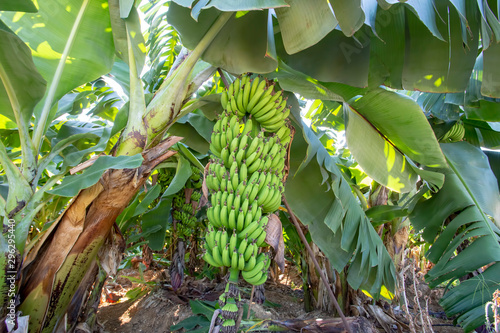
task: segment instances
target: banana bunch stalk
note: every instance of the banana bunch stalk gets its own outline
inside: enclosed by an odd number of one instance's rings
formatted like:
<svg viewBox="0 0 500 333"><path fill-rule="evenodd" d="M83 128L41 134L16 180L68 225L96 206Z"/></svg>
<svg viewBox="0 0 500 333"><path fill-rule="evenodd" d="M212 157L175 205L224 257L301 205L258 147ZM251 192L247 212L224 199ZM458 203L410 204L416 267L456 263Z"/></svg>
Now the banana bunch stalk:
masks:
<svg viewBox="0 0 500 333"><path fill-rule="evenodd" d="M192 174L183 189L174 196L172 204L172 213L177 239L177 243L169 270L172 288L176 290L181 286L184 278L185 262L184 264L186 240L195 233L197 222L196 213L197 215L201 193L200 191L202 184L201 174L199 169L192 167ZM189 256L193 258L196 256Z"/></svg>
<svg viewBox="0 0 500 333"><path fill-rule="evenodd" d="M288 118L290 110L282 96L282 91L275 91L274 83L258 77L252 80L249 75L243 75L235 80L222 95L221 101L224 111L217 120L212 133L210 147L212 154L206 178L206 184L211 194L211 205L206 212L210 223L205 238L205 261L215 267L229 267L229 280L225 291L220 298L222 312L219 321L221 332L237 332L236 320L240 299L237 285L240 274L249 283L256 286L263 285L267 279L271 258L265 253L260 253L259 248L265 246L266 228L268 221L268 214L274 212L280 207L284 186L284 170L287 147L291 138Z"/></svg>

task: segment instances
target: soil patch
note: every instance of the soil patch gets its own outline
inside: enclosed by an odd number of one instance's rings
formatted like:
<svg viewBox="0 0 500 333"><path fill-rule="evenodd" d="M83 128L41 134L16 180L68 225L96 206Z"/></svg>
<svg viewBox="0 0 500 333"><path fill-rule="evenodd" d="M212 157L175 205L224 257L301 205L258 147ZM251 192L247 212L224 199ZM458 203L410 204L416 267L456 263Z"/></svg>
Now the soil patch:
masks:
<svg viewBox="0 0 500 333"><path fill-rule="evenodd" d="M198 300L215 301L223 291L224 285L223 281L211 281L205 278L198 280L188 276L180 289L174 292L168 283L169 278L165 270L147 270L143 276L145 282L154 282L148 288L148 294L133 300L123 301L127 292L142 285L123 277L106 283L98 313L98 319L103 332L137 333L142 332L171 332L170 327L193 315L189 304L189 300ZM431 290L422 279L422 274L406 274L405 281L406 303L403 298L397 303L374 302L367 298L361 301L362 309L358 315L368 318L377 332L410 332L411 320L416 332L423 332L421 319L428 325L425 332L448 333L464 332L461 328L454 326L452 320L447 318L438 303L443 291L439 289ZM270 319L275 320L332 318L333 314L322 311L304 312L304 291L296 286L301 286L301 278L293 269L276 277L276 281L267 281L265 287L265 297L271 306L251 305L253 319ZM252 287L244 283L241 285L242 297L248 304ZM135 269L121 270L118 275L139 279L140 275ZM409 316L405 313L407 305Z"/></svg>

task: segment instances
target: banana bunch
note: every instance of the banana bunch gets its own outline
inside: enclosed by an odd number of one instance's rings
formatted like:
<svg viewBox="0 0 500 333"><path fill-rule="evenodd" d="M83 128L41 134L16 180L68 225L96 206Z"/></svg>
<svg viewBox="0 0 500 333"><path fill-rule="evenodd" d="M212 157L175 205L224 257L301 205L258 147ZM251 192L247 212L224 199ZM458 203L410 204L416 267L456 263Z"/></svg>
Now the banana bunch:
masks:
<svg viewBox="0 0 500 333"><path fill-rule="evenodd" d="M206 236L206 241L204 245L206 250L204 257L205 261L215 267L228 267L235 271L242 271L243 278L249 283L255 285L262 285L267 279L267 269L269 268L271 261L268 255L264 253L258 253L259 241L263 244L266 234L263 228L259 225L253 233L259 234L258 239L252 238L246 232L244 238L234 230L231 235L224 229L215 230L213 226L209 225L209 230ZM239 241L238 237L242 238Z"/></svg>
<svg viewBox="0 0 500 333"><path fill-rule="evenodd" d="M163 193L166 189L171 183L174 177L173 173L168 169L164 168L158 170L157 182L161 187Z"/></svg>
<svg viewBox="0 0 500 333"><path fill-rule="evenodd" d="M265 151L263 146L268 149L273 146L276 142L267 143L268 138L264 138L263 133L259 136L255 135L260 131L274 132L260 123L249 115L246 124L242 122L239 117L232 112L226 110L222 116L218 120L214 126L211 139L210 149L214 155L223 157L226 161L232 154L234 159L239 158L240 164L243 159L248 159L249 164L259 157L256 156L264 154L264 152L269 153L269 150ZM280 125L275 132L275 141L279 140L282 147L286 146L289 142L291 138L290 133L290 128L286 126L282 121L278 121ZM285 115L288 116L290 108ZM260 151L256 150L260 147ZM237 156L238 152L241 155Z"/></svg>
<svg viewBox="0 0 500 333"><path fill-rule="evenodd" d="M290 113L290 107L287 108L286 101L282 96L282 90L274 91L274 83L269 82L266 78L262 80L258 75L255 79L251 80L250 75L243 75L236 79L221 96L221 103L224 109L229 113L237 113L239 118L243 118L246 114L250 114L262 127L271 132L274 132L285 125L285 122Z"/></svg>
<svg viewBox="0 0 500 333"><path fill-rule="evenodd" d="M200 189L203 182L200 171L197 167L192 167L192 174L185 184L184 189L180 190L174 197L172 203L172 218L179 222L177 225L177 232L179 237L188 238L196 227L197 220L196 216L198 209L199 202L201 198L201 192L197 189ZM186 191L188 188L194 190ZM191 196L187 197L189 192Z"/></svg>
<svg viewBox="0 0 500 333"><path fill-rule="evenodd" d="M230 273L228 286L237 285L240 274L249 283L256 286L263 285L267 279L271 259L267 253L260 253L259 248L264 246L267 233L268 213L274 213L280 206L284 187L285 159L291 138L287 120L290 110L282 96L282 91L275 91L273 82L258 77L252 80L249 75L243 75L235 80L222 95L221 102L225 110L217 119L211 136L210 149L212 153L205 179L206 184L211 194L207 215L209 222L205 238L203 259L213 267L227 267ZM235 322L239 301L239 293L228 294L227 290L220 298L221 306L221 331L235 332Z"/></svg>
<svg viewBox="0 0 500 333"><path fill-rule="evenodd" d="M465 129L463 124L458 122L456 122L451 128L440 140L442 142L457 142L462 140L465 134Z"/></svg>
<svg viewBox="0 0 500 333"><path fill-rule="evenodd" d="M191 228L195 227L196 223L196 218L192 215L184 211L173 210L173 218L177 220L182 222L186 227Z"/></svg>
<svg viewBox="0 0 500 333"><path fill-rule="evenodd" d="M197 246L184 241L196 236L197 228L197 220L196 215L199 209L199 202L201 198L201 194L200 189L203 182L200 171L197 167L192 167L192 173L190 177L186 182L184 188L177 192L174 197L172 203L172 218L177 221L176 226L177 243L172 257L172 261L169 270L172 288L176 290L181 286L184 278L185 262L185 252L187 246Z"/></svg>

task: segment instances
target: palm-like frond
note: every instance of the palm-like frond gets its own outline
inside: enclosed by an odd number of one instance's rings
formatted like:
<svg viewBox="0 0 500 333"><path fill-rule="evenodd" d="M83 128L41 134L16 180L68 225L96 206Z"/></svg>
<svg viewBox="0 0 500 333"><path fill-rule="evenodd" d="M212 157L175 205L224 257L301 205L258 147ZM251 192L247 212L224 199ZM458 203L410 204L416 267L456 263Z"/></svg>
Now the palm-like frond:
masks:
<svg viewBox="0 0 500 333"><path fill-rule="evenodd" d="M355 289L362 288L375 297L391 297L387 290L394 292L396 284L395 270L392 260L378 235L353 194L349 184L336 164L334 157L330 156L328 152L312 131L300 121L294 139L292 147L293 153L291 157L291 171L287 182L285 194L294 212L304 224L308 226L313 240L327 256L336 270L341 271L350 263L348 274L348 282ZM300 119L297 112L295 118Z"/></svg>
<svg viewBox="0 0 500 333"><path fill-rule="evenodd" d="M478 149L465 142L454 143L441 144L451 170L446 175L444 187L430 198L417 204L410 217L412 223L417 230L423 229L423 238L432 245L426 256L436 265L425 275L430 286L435 287L439 284L467 279L448 291L440 301L448 316L458 315L457 320L468 332L484 323L485 304L492 299L492 294L500 284L500 232L499 226L500 196L496 179L490 168L487 157Z"/></svg>

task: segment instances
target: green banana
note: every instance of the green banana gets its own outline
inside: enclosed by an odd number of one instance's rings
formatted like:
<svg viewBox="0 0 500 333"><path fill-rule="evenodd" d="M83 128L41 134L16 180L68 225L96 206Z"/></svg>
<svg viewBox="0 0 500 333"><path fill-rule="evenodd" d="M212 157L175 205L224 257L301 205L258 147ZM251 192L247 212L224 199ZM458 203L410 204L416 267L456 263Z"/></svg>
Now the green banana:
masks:
<svg viewBox="0 0 500 333"><path fill-rule="evenodd" d="M235 196L234 191L230 190L229 194L228 194L226 203L228 210L228 215L230 209L233 205L233 203Z"/></svg>
<svg viewBox="0 0 500 333"><path fill-rule="evenodd" d="M245 218L246 214L242 211L244 210L240 208L237 219L236 226L237 231L239 232L244 228L245 222Z"/></svg>
<svg viewBox="0 0 500 333"><path fill-rule="evenodd" d="M252 285L256 286L259 286L263 284L267 281L268 275L267 277L267 273L263 273L263 275L262 275L260 280L259 280Z"/></svg>
<svg viewBox="0 0 500 333"><path fill-rule="evenodd" d="M261 166L263 162L263 160L261 159L255 159L255 160L248 168L248 172L253 173L254 173L262 169Z"/></svg>
<svg viewBox="0 0 500 333"><path fill-rule="evenodd" d="M238 238L240 239L242 239L246 236L244 235L249 235L253 233L259 226L259 221L253 221L244 229L239 233Z"/></svg>
<svg viewBox="0 0 500 333"><path fill-rule="evenodd" d="M217 265L216 267L220 267L224 266L223 263L221 255L219 251L219 247L216 245L215 245L212 250L212 255L213 259Z"/></svg>
<svg viewBox="0 0 500 333"><path fill-rule="evenodd" d="M219 200L219 204L215 205L217 206L210 207L213 208L213 218L212 223L213 223L215 227L219 228L223 226L222 223L222 221L220 219L220 215L221 205Z"/></svg>
<svg viewBox="0 0 500 333"><path fill-rule="evenodd" d="M222 252L225 246L228 242L228 234L226 230L225 229L221 231L221 235L219 243L219 249L222 254Z"/></svg>
<svg viewBox="0 0 500 333"><path fill-rule="evenodd" d="M234 208L236 212L236 218L240 209L241 203L241 195L240 195L236 193L235 192L235 196L232 205Z"/></svg>
<svg viewBox="0 0 500 333"><path fill-rule="evenodd" d="M267 84L266 80L262 80L264 81L259 82L259 84L256 88L256 90L254 94L252 96L252 92L251 95L250 100L247 106L247 112L251 113L253 112L249 112L254 109L254 108L261 98L261 96L269 89L273 89L271 88L267 88L266 85Z"/></svg>
<svg viewBox="0 0 500 333"><path fill-rule="evenodd" d="M215 234L216 232L212 225L212 224L209 223L208 226L208 230L206 236L206 243L208 244L209 248L213 248L213 247L215 244Z"/></svg>
<svg viewBox="0 0 500 333"><path fill-rule="evenodd" d="M213 210L214 210L213 206L210 206L207 210L207 217L212 224L213 224L215 219L213 214ZM210 234L210 230L209 232L208 230L207 235Z"/></svg>
<svg viewBox="0 0 500 333"><path fill-rule="evenodd" d="M233 205L232 208L229 213L228 218L228 228L233 229L237 228L236 227L236 213Z"/></svg>
<svg viewBox="0 0 500 333"><path fill-rule="evenodd" d="M249 260L252 254L255 253L253 254L257 253L258 249L258 248L255 241L252 241L252 243L248 245L247 246L245 250L244 255L245 260Z"/></svg>
<svg viewBox="0 0 500 333"><path fill-rule="evenodd" d="M262 137L258 135L259 136L254 137L251 142L248 146L246 150L246 154L247 158L254 152L256 151L260 143L263 142Z"/></svg>
<svg viewBox="0 0 500 333"><path fill-rule="evenodd" d="M236 99L237 99L236 95L232 95L232 96L229 101L231 106L232 111L235 112L239 113L239 112Z"/></svg>
<svg viewBox="0 0 500 333"><path fill-rule="evenodd" d="M284 113L282 112L267 112L269 113L263 115L260 117L255 116L257 120L261 123L264 128L268 129L274 125L275 124L283 120L284 118Z"/></svg>
<svg viewBox="0 0 500 333"><path fill-rule="evenodd" d="M223 266L219 264L208 251L206 251L203 256L203 259L209 264L215 267L221 267Z"/></svg>
<svg viewBox="0 0 500 333"><path fill-rule="evenodd" d="M221 94L221 103L224 109L225 109L228 101L228 95L227 91L223 91Z"/></svg>
<svg viewBox="0 0 500 333"><path fill-rule="evenodd" d="M252 190L248 196L250 201L252 201L253 202L257 196L259 192L259 188L260 186L258 181L252 188Z"/></svg>
<svg viewBox="0 0 500 333"><path fill-rule="evenodd" d="M246 160L243 160L241 166L239 170L239 177L240 181L245 181L247 179L248 175L248 169L246 164Z"/></svg>
<svg viewBox="0 0 500 333"><path fill-rule="evenodd" d="M226 166L230 164L228 164L230 152L228 147L226 146L222 148L221 151L220 155L223 161Z"/></svg>
<svg viewBox="0 0 500 333"><path fill-rule="evenodd" d="M259 205L264 205L266 199L271 189L269 185L267 185L263 187L261 191L260 190L257 197L257 201Z"/></svg>
<svg viewBox="0 0 500 333"><path fill-rule="evenodd" d="M240 271L244 269L245 267L245 262L244 255L240 253L238 255L238 268Z"/></svg>
<svg viewBox="0 0 500 333"><path fill-rule="evenodd" d="M234 269L238 269L238 253L236 249L232 252L231 257L231 263L230 267Z"/></svg>
<svg viewBox="0 0 500 333"><path fill-rule="evenodd" d="M256 245L259 247L263 246L264 243L266 238L267 233L264 229L264 233L263 231L256 240Z"/></svg>
<svg viewBox="0 0 500 333"><path fill-rule="evenodd" d="M278 130L286 125L284 119L281 119L281 120L273 124L266 127L265 127L267 131L272 132L274 132Z"/></svg>
<svg viewBox="0 0 500 333"><path fill-rule="evenodd" d="M236 230L233 229L233 232L230 238L229 244L229 248L232 253L235 249L237 244L238 235L236 231Z"/></svg>
<svg viewBox="0 0 500 333"><path fill-rule="evenodd" d="M230 166L229 172L229 176L230 180L234 176L237 171L238 165L237 163L232 163Z"/></svg>
<svg viewBox="0 0 500 333"><path fill-rule="evenodd" d="M259 226L258 228L254 230L251 234L248 235L248 238L252 240L257 240L263 232L265 232L264 228L263 228Z"/></svg>
<svg viewBox="0 0 500 333"><path fill-rule="evenodd" d="M243 149L244 150L239 150L237 154L236 155L236 159L235 157L238 166L241 166L242 165L242 161L245 156L245 150Z"/></svg>
<svg viewBox="0 0 500 333"><path fill-rule="evenodd" d="M238 253L242 253L244 254L247 247L248 241L248 239L247 238L243 239L240 243L240 244L238 248Z"/></svg>
<svg viewBox="0 0 500 333"><path fill-rule="evenodd" d="M227 267L231 267L231 261L229 251L229 243L228 245L227 243L222 252L222 261L223 265Z"/></svg>
<svg viewBox="0 0 500 333"><path fill-rule="evenodd" d="M241 182L240 183L235 191L236 194L243 195L243 193L245 190L247 186L247 184L246 180L244 180Z"/></svg>
<svg viewBox="0 0 500 333"><path fill-rule="evenodd" d="M240 139L238 143L238 151L245 150L246 145L247 146L250 135L248 133L246 134L240 134Z"/></svg>
<svg viewBox="0 0 500 333"><path fill-rule="evenodd" d="M247 110L248 102L249 104L250 95L253 83L252 81L247 81L245 84L243 91L242 104L242 108L245 112Z"/></svg>
<svg viewBox="0 0 500 333"><path fill-rule="evenodd" d="M223 227L228 228L228 209L227 205L223 204L221 209L220 210L220 220Z"/></svg>
<svg viewBox="0 0 500 333"><path fill-rule="evenodd" d="M241 137L240 133L239 135L238 133L232 140L229 146L229 150L232 151L238 149Z"/></svg>
<svg viewBox="0 0 500 333"><path fill-rule="evenodd" d="M244 91L245 87L243 86L238 93L236 100L238 109L237 107L237 109L239 114L241 113L242 114L241 117L243 117L245 113L245 110L243 102L244 96Z"/></svg>
<svg viewBox="0 0 500 333"><path fill-rule="evenodd" d="M248 261L246 261L246 263L244 267L245 268L240 270L244 271L250 271L255 267L256 263L256 256L252 254Z"/></svg>
<svg viewBox="0 0 500 333"><path fill-rule="evenodd" d="M262 261L257 263L253 269L249 271L242 271L241 274L246 281L251 284L255 283L255 282L259 281L262 275L262 268L264 268L264 261L263 263Z"/></svg>

